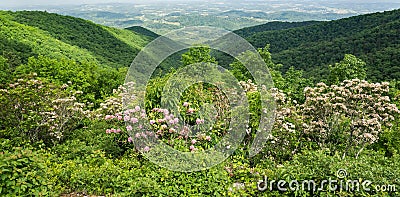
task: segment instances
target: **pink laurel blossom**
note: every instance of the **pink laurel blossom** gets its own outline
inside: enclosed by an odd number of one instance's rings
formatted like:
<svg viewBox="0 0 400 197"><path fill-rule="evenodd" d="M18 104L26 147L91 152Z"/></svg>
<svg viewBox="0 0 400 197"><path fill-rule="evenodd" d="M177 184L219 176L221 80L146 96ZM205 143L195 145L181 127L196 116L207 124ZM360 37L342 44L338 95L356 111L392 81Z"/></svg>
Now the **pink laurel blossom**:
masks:
<svg viewBox="0 0 400 197"><path fill-rule="evenodd" d="M147 146L145 147L144 147L143 151L145 152L149 152L150 150L151 149Z"/></svg>
<svg viewBox="0 0 400 197"><path fill-rule="evenodd" d="M207 141L211 141L211 137L210 136L206 136L205 138Z"/></svg>
<svg viewBox="0 0 400 197"><path fill-rule="evenodd" d="M131 123L133 123L134 124L138 122L138 119L136 118L132 118L130 119Z"/></svg>
<svg viewBox="0 0 400 197"><path fill-rule="evenodd" d="M190 114L193 114L195 110L193 108L189 108L187 112Z"/></svg>
<svg viewBox="0 0 400 197"><path fill-rule="evenodd" d="M132 131L133 130L132 126L129 125L126 127L127 131Z"/></svg>

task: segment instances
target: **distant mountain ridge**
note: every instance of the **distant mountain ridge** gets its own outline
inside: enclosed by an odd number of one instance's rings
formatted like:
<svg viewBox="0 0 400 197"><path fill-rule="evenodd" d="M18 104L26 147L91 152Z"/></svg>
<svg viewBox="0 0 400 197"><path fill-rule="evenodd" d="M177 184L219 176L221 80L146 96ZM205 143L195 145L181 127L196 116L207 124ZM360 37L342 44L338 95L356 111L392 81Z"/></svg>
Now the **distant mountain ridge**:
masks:
<svg viewBox="0 0 400 197"><path fill-rule="evenodd" d="M320 18L320 20L330 20L337 19L345 17L354 16L354 14L352 13L345 14L329 13L311 13L292 11L280 11L269 13L258 11L251 11L233 10L229 10L215 15L220 16L221 16L237 18L243 17L261 19L273 21L281 21L294 22L309 21L314 19L315 18Z"/></svg>
<svg viewBox="0 0 400 197"><path fill-rule="evenodd" d="M263 47L267 44L270 44L270 49L274 62L284 64L283 70L285 70L292 66L296 68L305 70L307 75L322 79L327 73L327 65L337 62L343 58L344 54L348 53L353 54L367 62L368 71L368 78L372 80L377 80L400 79L400 10L394 10L351 17L334 21L318 22L308 24L294 23L292 28L286 23L280 24L289 28L275 28L280 23L268 23L263 25L246 28L235 31L243 36L252 44L256 47Z"/></svg>
<svg viewBox="0 0 400 197"><path fill-rule="evenodd" d="M287 29L312 25L322 23L322 21L315 21L295 22L286 22L278 21L275 21L264 24L245 28L243 28L235 31L233 32L243 37L247 37L259 32L271 31L276 30L282 30Z"/></svg>
<svg viewBox="0 0 400 197"><path fill-rule="evenodd" d="M257 11L257 12L247 12L239 10L229 10L231 11L227 11L217 14L217 15L221 16L238 17L247 17L260 18L264 18L268 17L268 14L264 12Z"/></svg>

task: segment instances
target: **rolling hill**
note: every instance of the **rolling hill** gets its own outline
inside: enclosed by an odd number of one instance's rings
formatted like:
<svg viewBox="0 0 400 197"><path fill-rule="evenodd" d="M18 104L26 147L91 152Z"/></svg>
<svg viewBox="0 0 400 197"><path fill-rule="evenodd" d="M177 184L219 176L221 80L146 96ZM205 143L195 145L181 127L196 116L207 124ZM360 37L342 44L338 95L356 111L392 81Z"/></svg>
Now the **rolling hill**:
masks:
<svg viewBox="0 0 400 197"><path fill-rule="evenodd" d="M28 57L42 55L56 59L63 58L71 59L78 62L95 62L105 66L110 66L115 68L128 66L139 51L143 47L154 38L131 31L113 28L98 25L82 19L39 11L22 11L18 12L0 11L0 18L0 54L11 61L14 61L14 66L26 62Z"/></svg>
<svg viewBox="0 0 400 197"><path fill-rule="evenodd" d="M35 72L39 78L44 78L57 85L68 84L73 90L85 92L84 96L78 97L78 101L96 107L105 99L113 94L113 90L118 88L124 81L127 69L139 51L154 38L131 30L119 29L98 25L82 19L37 11L24 11L18 12L0 11L0 67L0 75L5 77L1 78L0 90L7 81L11 81L17 77L23 77Z"/></svg>
<svg viewBox="0 0 400 197"><path fill-rule="evenodd" d="M327 66L341 60L346 53L353 54L367 62L368 76L369 80L377 80L400 79L400 10L392 10L383 12L357 16L333 21L308 23L294 23L290 25L286 23L281 24L287 27L273 29L274 24L268 23L264 25L247 28L236 31L238 34L242 34L246 39L256 47L263 47L269 43L274 62L284 64L283 69L286 70L292 66L298 69L302 69L306 71L306 75L320 79L325 77L327 73ZM299 28L294 26L299 24Z"/></svg>

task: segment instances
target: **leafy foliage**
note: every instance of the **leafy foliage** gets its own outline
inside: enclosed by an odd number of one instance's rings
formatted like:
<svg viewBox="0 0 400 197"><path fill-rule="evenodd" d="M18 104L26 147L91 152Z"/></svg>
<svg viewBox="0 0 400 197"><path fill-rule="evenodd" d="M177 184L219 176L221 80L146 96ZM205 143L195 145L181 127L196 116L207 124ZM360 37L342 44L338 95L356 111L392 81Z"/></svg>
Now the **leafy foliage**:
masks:
<svg viewBox="0 0 400 197"><path fill-rule="evenodd" d="M182 62L183 66L185 66L197 63L212 63L217 64L217 63L214 57L211 57L210 52L211 52L210 48L203 46L199 46L201 47L196 47L190 48L188 52L182 55Z"/></svg>
<svg viewBox="0 0 400 197"><path fill-rule="evenodd" d="M11 73L11 69L8 63L7 59L3 58L5 57L0 56L0 88L4 88L3 86L9 82L10 82L12 76Z"/></svg>
<svg viewBox="0 0 400 197"><path fill-rule="evenodd" d="M99 103L105 98L113 93L113 89L117 88L123 81L124 74L118 72L118 70L106 67L100 67L93 63L89 62L78 63L74 61L65 59L58 60L42 56L38 56L37 58L29 58L28 63L17 67L16 72L21 78L32 73L36 73L38 77L45 78L58 85L69 84L70 87L76 91L80 91L85 92L85 96L79 94L78 98L81 102L98 106Z"/></svg>
<svg viewBox="0 0 400 197"><path fill-rule="evenodd" d="M3 146L10 142L2 140L0 146L4 152L0 152L0 194L7 196L49 196L60 195L61 186L57 185L55 180L51 173L51 169L47 161L50 156L44 151L37 151L29 147L14 147L10 150L4 150Z"/></svg>
<svg viewBox="0 0 400 197"><path fill-rule="evenodd" d="M365 67L366 63L361 60L350 54L346 54L343 60L333 66L329 66L330 73L329 78L330 83L333 84L337 84L342 81L352 79L359 79L364 80L366 77L366 72Z"/></svg>
<svg viewBox="0 0 400 197"><path fill-rule="evenodd" d="M28 45L16 40L4 38L2 34L0 37L0 55L7 59L7 63L13 68L23 63L26 63L26 61L29 57L37 55L32 51L32 48Z"/></svg>

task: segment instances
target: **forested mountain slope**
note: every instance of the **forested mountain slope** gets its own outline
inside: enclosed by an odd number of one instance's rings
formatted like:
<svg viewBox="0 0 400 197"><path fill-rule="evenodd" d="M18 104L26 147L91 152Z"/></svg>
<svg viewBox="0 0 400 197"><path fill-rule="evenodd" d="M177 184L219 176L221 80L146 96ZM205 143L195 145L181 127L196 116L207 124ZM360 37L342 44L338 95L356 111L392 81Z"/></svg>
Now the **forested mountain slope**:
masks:
<svg viewBox="0 0 400 197"><path fill-rule="evenodd" d="M347 53L353 54L366 61L368 69L368 78L372 80L391 79L400 79L400 10L393 10L380 13L367 14L334 21L322 22L311 25L280 30L269 29L260 33L259 26L237 31L240 32L245 32L246 39L256 47L262 47L269 43L273 59L277 63L282 63L284 71L293 65L295 68L305 70L307 75L319 78L323 78L327 71L327 65L337 62Z"/></svg>
<svg viewBox="0 0 400 197"><path fill-rule="evenodd" d="M1 78L0 89L8 82L14 80L14 78L36 73L38 77L59 85L67 84L72 89L84 92L84 95L79 96L78 100L87 104L96 106L106 98L111 95L116 88L124 82L127 69L139 51L154 38L133 31L102 26L82 19L37 11L24 11L18 12L0 11L0 75L5 77Z"/></svg>
<svg viewBox="0 0 400 197"><path fill-rule="evenodd" d="M76 61L84 61L97 62L103 65L114 67L122 67L129 66L134 57L145 44L149 42L152 38L131 31L105 27L82 19L44 12L34 11L8 12L2 11L0 14L0 21L1 25L0 30L0 53L9 60L17 58L15 64L18 65L18 62L26 62L28 57L38 55L42 55L54 58L67 58Z"/></svg>

